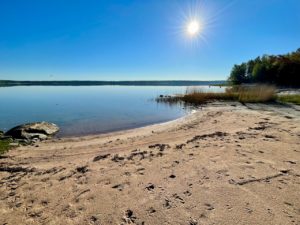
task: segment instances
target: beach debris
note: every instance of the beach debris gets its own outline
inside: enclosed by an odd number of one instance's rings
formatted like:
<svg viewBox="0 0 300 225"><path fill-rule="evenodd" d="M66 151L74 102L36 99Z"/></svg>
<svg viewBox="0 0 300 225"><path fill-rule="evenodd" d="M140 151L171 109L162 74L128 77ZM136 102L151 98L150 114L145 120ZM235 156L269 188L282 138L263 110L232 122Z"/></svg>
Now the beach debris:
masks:
<svg viewBox="0 0 300 225"><path fill-rule="evenodd" d="M291 164L297 164L297 161L291 160L287 160L289 161L284 161Z"/></svg>
<svg viewBox="0 0 300 225"><path fill-rule="evenodd" d="M64 167L54 167L49 169L48 169L43 172L37 175L53 174L53 175L63 171L67 169Z"/></svg>
<svg viewBox="0 0 300 225"><path fill-rule="evenodd" d="M119 189L117 190L122 191L124 188L124 184L118 184L111 187L114 189Z"/></svg>
<svg viewBox="0 0 300 225"><path fill-rule="evenodd" d="M144 159L148 152L146 151L142 151L142 152L139 150L140 151L136 150L130 154L127 158L128 160L132 160L136 157L138 157L136 156L140 157L140 160Z"/></svg>
<svg viewBox="0 0 300 225"><path fill-rule="evenodd" d="M128 223L131 224L129 223L134 223L136 219L137 219L132 210L129 209L125 211L125 214L123 218L124 222Z"/></svg>
<svg viewBox="0 0 300 225"><path fill-rule="evenodd" d="M96 156L93 160L94 162L108 158L110 155L111 154L104 154L102 155Z"/></svg>
<svg viewBox="0 0 300 225"><path fill-rule="evenodd" d="M206 203L204 204L208 211L209 210L210 211L215 209L210 203Z"/></svg>
<svg viewBox="0 0 300 225"><path fill-rule="evenodd" d="M144 175L145 169L146 168L141 167L143 168L139 168L138 167L137 172L139 175Z"/></svg>
<svg viewBox="0 0 300 225"><path fill-rule="evenodd" d="M147 185L146 188L149 192L150 191L154 189L155 187L155 185L151 183Z"/></svg>
<svg viewBox="0 0 300 225"><path fill-rule="evenodd" d="M230 185L231 184L240 185L240 186L245 185L250 183L259 182L266 182L268 183L273 179L280 177L285 176L289 174L290 170L284 169L285 170L280 170L280 173L274 175L266 176L268 177L258 178L250 179L238 182L237 182L234 180L233 179L229 180Z"/></svg>
<svg viewBox="0 0 300 225"><path fill-rule="evenodd" d="M261 131L271 127L270 125L274 124L266 121L264 121L256 123L259 125L255 127L250 127L247 129L252 130Z"/></svg>
<svg viewBox="0 0 300 225"><path fill-rule="evenodd" d="M183 198L181 197L176 193L171 196L174 198L176 198L174 199L178 201L182 204L185 204L185 202Z"/></svg>
<svg viewBox="0 0 300 225"><path fill-rule="evenodd" d="M193 194L188 190L182 193L186 196L191 196Z"/></svg>
<svg viewBox="0 0 300 225"><path fill-rule="evenodd" d="M194 219L191 218L189 221L189 225L198 225L198 222Z"/></svg>
<svg viewBox="0 0 300 225"><path fill-rule="evenodd" d="M60 177L58 180L61 181L65 180L72 177L72 176L76 174L76 172L74 171L70 171L69 173L65 175Z"/></svg>
<svg viewBox="0 0 300 225"><path fill-rule="evenodd" d="M35 170L35 168L27 168L19 166L15 167L12 167L4 165L0 165L0 172L7 172L12 173L25 172L23 173L34 172Z"/></svg>
<svg viewBox="0 0 300 225"><path fill-rule="evenodd" d="M59 127L56 125L52 123L44 122L37 122L35 123L30 123L18 126L11 129L4 134L5 136L9 136L13 138L14 139L22 139L34 141L40 140L44 140L55 135L59 131Z"/></svg>
<svg viewBox="0 0 300 225"><path fill-rule="evenodd" d="M124 188L125 190L125 188L130 186L130 182L127 181L122 183L118 183L115 185L111 186L111 188L116 189L119 191L123 191Z"/></svg>
<svg viewBox="0 0 300 225"><path fill-rule="evenodd" d="M151 145L149 146L150 150L152 148L158 148L160 152L161 150L161 152L168 148L170 148L170 145L166 144L153 144L155 145Z"/></svg>
<svg viewBox="0 0 300 225"><path fill-rule="evenodd" d="M178 144L180 145L176 145L175 148L178 150L182 150L185 145L186 147L186 144Z"/></svg>
<svg viewBox="0 0 300 225"><path fill-rule="evenodd" d="M98 225L97 220L99 223L99 219L100 220L98 215L94 215L90 217L90 221L92 224L96 224L97 223Z"/></svg>
<svg viewBox="0 0 300 225"><path fill-rule="evenodd" d="M155 213L157 211L152 207L150 207L147 211L151 214Z"/></svg>
<svg viewBox="0 0 300 225"><path fill-rule="evenodd" d="M76 201L80 201L79 200L78 198L84 194L91 191L89 190L91 189L86 189L82 191L78 194L77 195L75 198Z"/></svg>
<svg viewBox="0 0 300 225"><path fill-rule="evenodd" d="M277 138L275 136L271 135L265 135L265 138L273 139Z"/></svg>
<svg viewBox="0 0 300 225"><path fill-rule="evenodd" d="M165 200L163 204L164 207L168 209L172 208L171 203L172 202L168 199L165 199Z"/></svg>
<svg viewBox="0 0 300 225"><path fill-rule="evenodd" d="M114 158L113 156L112 161L117 162L123 161L125 158L121 156L120 157L117 153L115 156L114 154Z"/></svg>
<svg viewBox="0 0 300 225"><path fill-rule="evenodd" d="M226 136L229 134L222 132L218 131L210 134L199 135L195 136L190 140L187 141L187 144L193 142L207 138L222 137Z"/></svg>
<svg viewBox="0 0 300 225"><path fill-rule="evenodd" d="M85 174L83 173L86 173L88 171L88 167L86 164L85 166L77 167L76 170L77 172Z"/></svg>

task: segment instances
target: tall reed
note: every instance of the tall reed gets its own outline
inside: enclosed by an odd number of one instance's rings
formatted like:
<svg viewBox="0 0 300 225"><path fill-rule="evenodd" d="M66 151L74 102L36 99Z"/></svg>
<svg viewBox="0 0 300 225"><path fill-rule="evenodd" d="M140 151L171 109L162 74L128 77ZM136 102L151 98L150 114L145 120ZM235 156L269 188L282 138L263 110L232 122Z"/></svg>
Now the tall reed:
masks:
<svg viewBox="0 0 300 225"><path fill-rule="evenodd" d="M188 87L184 95L179 95L175 97L170 97L163 100L165 102L183 101L184 102L194 104L203 104L209 102L218 100L219 101L238 101L244 103L250 103L267 102L275 100L276 96L275 91L276 91L275 87L267 85L258 85L254 86L237 86L228 88L223 92L207 92L203 89L198 87Z"/></svg>

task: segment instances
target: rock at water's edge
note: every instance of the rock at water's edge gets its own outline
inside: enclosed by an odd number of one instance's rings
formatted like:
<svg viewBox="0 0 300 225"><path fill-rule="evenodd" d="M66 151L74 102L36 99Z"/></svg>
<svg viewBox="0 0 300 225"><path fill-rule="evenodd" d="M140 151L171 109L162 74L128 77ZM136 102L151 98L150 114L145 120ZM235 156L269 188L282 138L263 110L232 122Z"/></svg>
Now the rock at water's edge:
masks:
<svg viewBox="0 0 300 225"><path fill-rule="evenodd" d="M52 123L44 122L38 122L36 123L31 123L18 126L13 128L5 133L6 136L10 136L15 139L23 139L30 140L37 139L42 140L46 139L51 136L55 135L59 130L58 126Z"/></svg>

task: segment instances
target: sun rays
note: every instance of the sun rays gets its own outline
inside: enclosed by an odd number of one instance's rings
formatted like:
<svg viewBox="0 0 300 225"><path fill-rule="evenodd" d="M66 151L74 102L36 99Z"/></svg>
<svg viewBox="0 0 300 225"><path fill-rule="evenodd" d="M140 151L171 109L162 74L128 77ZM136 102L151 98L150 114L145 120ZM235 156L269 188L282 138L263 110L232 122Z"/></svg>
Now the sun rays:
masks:
<svg viewBox="0 0 300 225"><path fill-rule="evenodd" d="M183 40L186 44L194 46L198 46L202 44L208 44L208 37L215 31L214 27L215 28L220 20L220 15L226 11L233 1L220 8L215 5L214 6L210 5L208 0L191 0L184 6L179 6L178 9L179 13L173 19L175 25L173 27L173 34L180 37L181 41Z"/></svg>
<svg viewBox="0 0 300 225"><path fill-rule="evenodd" d="M187 33L192 37L193 37L199 34L201 31L202 26L201 26L199 21L194 20L194 21L189 22L187 25Z"/></svg>

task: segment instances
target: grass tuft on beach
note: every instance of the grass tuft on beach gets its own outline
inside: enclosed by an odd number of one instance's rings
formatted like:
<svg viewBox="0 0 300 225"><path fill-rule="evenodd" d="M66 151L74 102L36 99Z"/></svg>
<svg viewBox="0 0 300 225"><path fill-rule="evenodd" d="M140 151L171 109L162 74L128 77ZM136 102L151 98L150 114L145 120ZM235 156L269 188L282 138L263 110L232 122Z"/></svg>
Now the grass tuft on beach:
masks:
<svg viewBox="0 0 300 225"><path fill-rule="evenodd" d="M295 104L300 105L300 95L298 94L292 94L290 95L281 95L277 97L277 100L280 102L287 103L291 103Z"/></svg>
<svg viewBox="0 0 300 225"><path fill-rule="evenodd" d="M11 149L10 143L12 142L9 140L0 140L0 155L4 154L6 152Z"/></svg>
<svg viewBox="0 0 300 225"><path fill-rule="evenodd" d="M174 103L180 101L187 103L194 104L204 104L209 102L218 100L221 101L238 101L244 103L260 103L271 102L276 100L276 88L272 86L266 85L258 85L254 86L236 86L227 88L225 92L208 92L204 91L200 88L194 87L188 89L184 95L179 95L166 98L162 99L158 99L159 102L163 102Z"/></svg>
<svg viewBox="0 0 300 225"><path fill-rule="evenodd" d="M262 103L273 102L290 103L300 105L300 94L296 94L276 95L276 87L269 85L256 85L254 86L235 86L226 88L226 92L208 92L198 87L191 87L187 88L186 93L182 95L169 96L155 99L159 102L174 104L181 102L198 105L199 104L203 104L214 101L237 101L243 103Z"/></svg>

